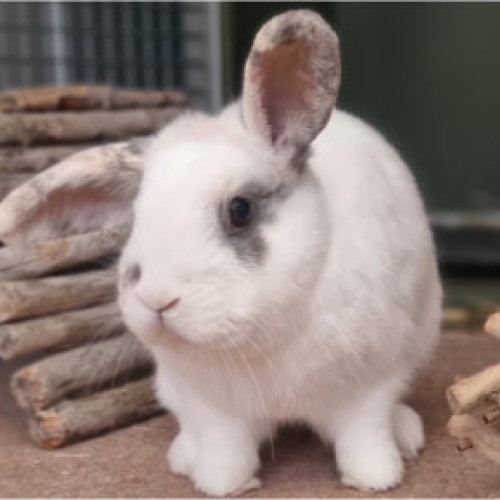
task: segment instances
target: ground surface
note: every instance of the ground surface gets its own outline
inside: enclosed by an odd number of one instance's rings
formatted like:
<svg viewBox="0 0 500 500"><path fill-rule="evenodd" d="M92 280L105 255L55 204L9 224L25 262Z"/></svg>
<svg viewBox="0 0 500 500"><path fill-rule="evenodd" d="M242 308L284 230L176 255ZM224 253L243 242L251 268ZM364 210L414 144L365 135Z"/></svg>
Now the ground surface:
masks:
<svg viewBox="0 0 500 500"><path fill-rule="evenodd" d="M24 419L13 403L8 390L9 365L0 365L0 497L189 497L198 496L186 479L172 475L168 469L163 456L177 429L172 417L167 415L88 441L51 452L37 449L29 439ZM408 465L404 484L381 497L477 497L500 496L500 476L498 468L473 450L461 454L457 452L453 440L446 435L445 426L449 413L444 396L445 389L457 374L468 375L500 359L500 343L479 334L447 334L430 371L419 382L408 401L423 415L428 441L426 449L417 459ZM264 450L262 474L264 487L248 496L281 497L358 497L366 496L341 486L336 476L331 455L312 434L304 430L289 430L281 433L276 443L274 459Z"/></svg>

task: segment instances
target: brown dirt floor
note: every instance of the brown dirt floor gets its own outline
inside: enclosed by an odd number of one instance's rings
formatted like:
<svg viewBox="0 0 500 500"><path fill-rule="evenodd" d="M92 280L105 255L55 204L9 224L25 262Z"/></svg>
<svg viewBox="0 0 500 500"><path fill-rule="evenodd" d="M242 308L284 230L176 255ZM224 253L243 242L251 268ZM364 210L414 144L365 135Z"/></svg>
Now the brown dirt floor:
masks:
<svg viewBox="0 0 500 500"><path fill-rule="evenodd" d="M176 424L169 414L118 431L55 451L38 450L30 440L22 413L15 406L8 389L9 375L13 368L11 363L0 363L0 497L188 497L199 496L187 479L171 475L163 456L176 431ZM481 334L453 334L445 334L437 356L428 372L419 380L408 401L422 414L427 433L427 446L418 458L408 464L403 484L379 497L483 497L500 496L500 476L498 468L474 450L458 453L453 440L446 435L445 425L450 413L443 393L456 374L468 375L500 359L500 343ZM290 429L281 433L275 444L275 455L273 460L267 451L263 452L262 478L264 482L263 488L248 495L266 497L361 497L366 495L341 486L336 475L331 454L308 430Z"/></svg>

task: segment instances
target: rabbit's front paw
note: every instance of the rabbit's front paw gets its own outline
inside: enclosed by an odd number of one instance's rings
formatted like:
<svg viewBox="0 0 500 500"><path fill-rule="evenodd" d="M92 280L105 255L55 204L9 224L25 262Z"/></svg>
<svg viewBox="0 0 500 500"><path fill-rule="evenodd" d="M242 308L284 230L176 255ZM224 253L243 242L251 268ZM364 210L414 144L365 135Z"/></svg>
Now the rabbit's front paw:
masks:
<svg viewBox="0 0 500 500"><path fill-rule="evenodd" d="M198 455L194 464L191 476L197 489L211 496L227 496L233 494L239 494L248 490L258 488L261 483L254 475L258 466L258 456L254 450L237 449L231 446L227 448L221 447L204 450Z"/></svg>
<svg viewBox="0 0 500 500"><path fill-rule="evenodd" d="M167 461L172 471L176 474L185 475L189 475L191 471L194 462L196 450L196 444L193 437L185 431L181 431L172 443L167 453Z"/></svg>
<svg viewBox="0 0 500 500"><path fill-rule="evenodd" d="M401 482L404 470L403 463L399 452L394 443L388 442L383 445L381 442L374 443L366 442L364 449L352 450L348 457L338 457L339 467L341 474L341 480L343 484L365 491L373 490L378 491L388 490Z"/></svg>
<svg viewBox="0 0 500 500"><path fill-rule="evenodd" d="M416 456L419 451L423 448L425 441L423 426L420 416L411 408L404 404L396 404L393 415L394 437L403 457L408 459Z"/></svg>

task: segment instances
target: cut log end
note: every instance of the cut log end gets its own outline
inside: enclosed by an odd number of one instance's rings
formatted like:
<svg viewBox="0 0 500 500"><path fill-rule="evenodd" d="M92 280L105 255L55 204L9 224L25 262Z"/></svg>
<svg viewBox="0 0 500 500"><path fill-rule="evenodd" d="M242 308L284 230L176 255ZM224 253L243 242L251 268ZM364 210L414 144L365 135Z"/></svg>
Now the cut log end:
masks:
<svg viewBox="0 0 500 500"><path fill-rule="evenodd" d="M484 327L485 331L489 334L495 337L500 340L500 311L494 313L490 315Z"/></svg>
<svg viewBox="0 0 500 500"><path fill-rule="evenodd" d="M61 416L57 414L54 410L45 410L40 412L33 417L29 419L29 432L34 441L41 447L45 449L52 449L59 448L65 441L66 431Z"/></svg>
<svg viewBox="0 0 500 500"><path fill-rule="evenodd" d="M30 434L38 445L46 449L54 449L70 443L101 434L112 429L120 428L159 414L163 411L155 396L152 379L148 378L134 381L120 387L93 394L84 398L62 401L50 409L36 412L30 419Z"/></svg>
<svg viewBox="0 0 500 500"><path fill-rule="evenodd" d="M17 403L21 408L26 409L31 408L31 399L28 395L32 393L43 394L44 392L43 383L36 365L31 365L20 370L14 374L11 380L11 391Z"/></svg>
<svg viewBox="0 0 500 500"><path fill-rule="evenodd" d="M491 366L469 377L464 377L449 387L446 392L446 395L450 408L454 414L464 413L470 410L486 399L489 394L500 389L500 364Z"/></svg>
<svg viewBox="0 0 500 500"><path fill-rule="evenodd" d="M469 440L472 444L474 448L500 466L500 434L493 428L472 416L467 414L461 415L453 415L449 421L447 427L450 435L461 440Z"/></svg>

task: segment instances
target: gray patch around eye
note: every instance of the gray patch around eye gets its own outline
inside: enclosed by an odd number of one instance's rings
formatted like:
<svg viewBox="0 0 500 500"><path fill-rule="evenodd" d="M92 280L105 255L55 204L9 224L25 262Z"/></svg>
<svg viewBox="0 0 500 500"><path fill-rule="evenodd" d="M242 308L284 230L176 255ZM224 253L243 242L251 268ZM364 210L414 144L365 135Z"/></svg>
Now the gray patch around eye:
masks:
<svg viewBox="0 0 500 500"><path fill-rule="evenodd" d="M262 234L262 225L271 223L278 207L287 196L288 190L282 185L275 187L271 187L256 183L248 183L241 188L238 192L233 194L229 199L236 197L242 197L250 201L252 205L253 216L252 220L248 225L241 228L233 228L229 219L228 208L229 200L222 202L219 206L219 218L225 240L235 252L238 257L243 261L255 264L263 264L267 249L266 242Z"/></svg>
<svg viewBox="0 0 500 500"><path fill-rule="evenodd" d="M120 283L123 288L127 288L136 284L140 280L141 276L141 267L137 264L132 264L127 266L125 270L120 277Z"/></svg>
<svg viewBox="0 0 500 500"><path fill-rule="evenodd" d="M227 240L240 259L246 262L250 262L253 264L262 264L265 258L267 247L265 241L258 228L255 227L236 235L227 235Z"/></svg>

